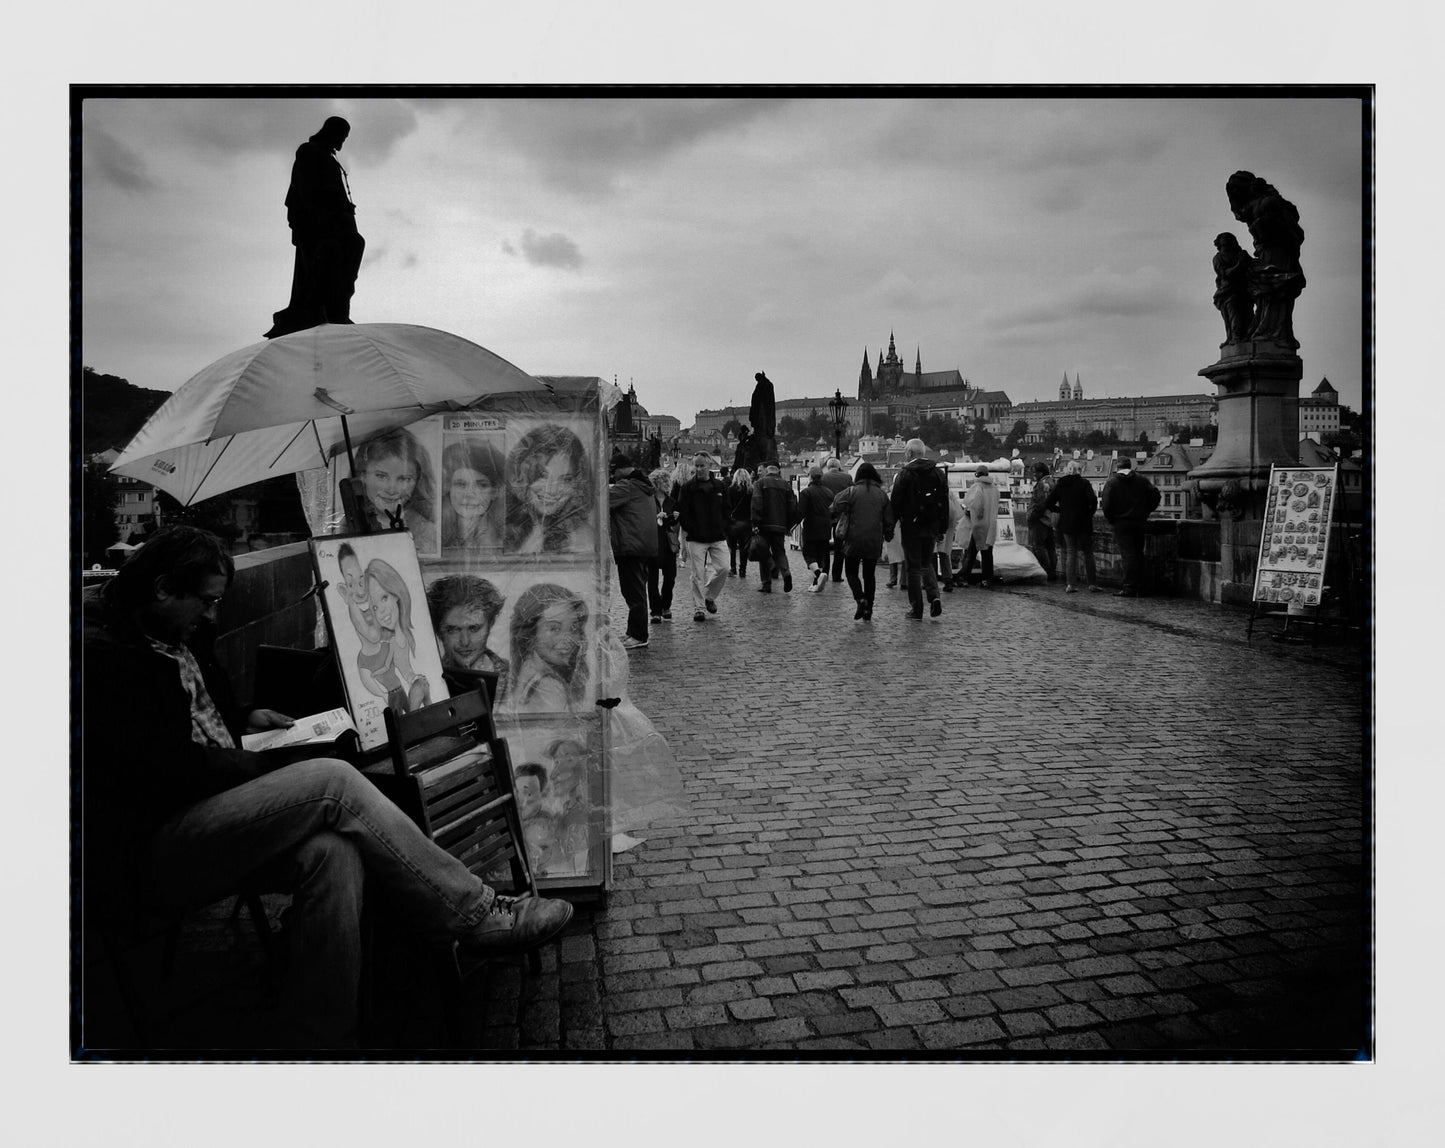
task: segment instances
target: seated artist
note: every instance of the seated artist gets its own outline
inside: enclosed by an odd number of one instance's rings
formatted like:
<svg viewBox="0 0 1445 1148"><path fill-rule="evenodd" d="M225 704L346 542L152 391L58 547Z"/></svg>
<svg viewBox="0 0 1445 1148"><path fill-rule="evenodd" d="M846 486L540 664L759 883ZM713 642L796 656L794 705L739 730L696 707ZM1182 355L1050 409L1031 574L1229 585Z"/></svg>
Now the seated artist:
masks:
<svg viewBox="0 0 1445 1148"><path fill-rule="evenodd" d="M234 565L217 538L202 530L181 526L161 530L130 558L104 590L86 624L83 664L83 832L87 899L104 895L103 877L124 875L162 904L184 907L224 897L259 872L283 875L292 894L288 1004L298 1048L354 1047L361 958L360 915L363 892L383 895L390 909L419 934L452 939L481 956L528 951L558 934L571 917L571 905L553 899L501 897L427 837L361 773L343 761L321 758L277 766L268 756L236 748L243 724L262 729L290 725L290 719L269 710L253 710L243 722L233 710L228 684L210 649L215 610L233 577Z"/></svg>

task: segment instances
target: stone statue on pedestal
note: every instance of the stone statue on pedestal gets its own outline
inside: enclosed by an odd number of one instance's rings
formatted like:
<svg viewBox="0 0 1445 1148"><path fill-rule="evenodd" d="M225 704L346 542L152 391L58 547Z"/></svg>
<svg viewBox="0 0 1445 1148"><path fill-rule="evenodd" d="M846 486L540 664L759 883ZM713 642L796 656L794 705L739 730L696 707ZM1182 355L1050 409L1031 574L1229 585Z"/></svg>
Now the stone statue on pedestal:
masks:
<svg viewBox="0 0 1445 1148"><path fill-rule="evenodd" d="M777 463L776 431L776 406L774 386L764 372L760 371L755 374L755 387L751 397L749 419L754 435L753 443L761 462Z"/></svg>
<svg viewBox="0 0 1445 1148"><path fill-rule="evenodd" d="M1254 319L1254 305L1249 281L1253 263L1252 257L1242 249L1233 233L1226 232L1218 235L1214 243L1217 252L1213 259L1216 289L1213 296L1214 305L1220 312L1225 325L1226 343L1237 343L1249 338Z"/></svg>
<svg viewBox="0 0 1445 1148"><path fill-rule="evenodd" d="M1283 198L1270 183L1248 171L1236 171L1226 182L1226 191L1232 212L1236 218L1247 225L1254 245L1253 264L1249 273L1250 293L1255 303L1255 315L1249 338L1257 340L1270 340L1295 349L1299 345L1293 334L1292 319L1294 302L1306 285L1299 258L1304 236L1296 207Z"/></svg>

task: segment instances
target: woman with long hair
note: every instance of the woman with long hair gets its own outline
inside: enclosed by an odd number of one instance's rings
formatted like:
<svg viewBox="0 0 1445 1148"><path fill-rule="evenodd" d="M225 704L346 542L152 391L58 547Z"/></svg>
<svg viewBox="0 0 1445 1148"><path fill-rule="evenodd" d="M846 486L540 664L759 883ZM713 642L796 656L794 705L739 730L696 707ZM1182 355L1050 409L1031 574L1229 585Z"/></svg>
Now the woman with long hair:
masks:
<svg viewBox="0 0 1445 1148"><path fill-rule="evenodd" d="M365 578L371 603L375 640L358 628L362 646L357 662L362 684L371 692L386 699L389 706L402 714L430 703L429 680L414 669L411 660L416 648L411 622L411 597L405 582L395 568L378 557L367 564Z"/></svg>
<svg viewBox="0 0 1445 1148"><path fill-rule="evenodd" d="M364 509L369 532L404 528L411 532L418 552L428 553L436 551L435 497L430 459L424 447L406 429L395 429L375 436L360 444L355 453L355 474L362 480Z"/></svg>
<svg viewBox="0 0 1445 1148"><path fill-rule="evenodd" d="M871 463L863 462L858 468L852 485L837 495L829 511L835 525L843 515L847 514L847 530L843 539L844 573L857 605L854 620L871 621L874 601L876 566L884 551L884 541L894 535L895 518L888 495L883 492L879 474Z"/></svg>
<svg viewBox="0 0 1445 1148"><path fill-rule="evenodd" d="M489 439L469 438L451 442L444 446L442 454L443 481L442 486L441 545L443 550L476 551L500 547L502 530L501 500L503 460L496 444Z"/></svg>
<svg viewBox="0 0 1445 1148"><path fill-rule="evenodd" d="M658 551L649 563L648 595L650 606L650 623L671 622L671 608L677 570L679 546L679 514L676 501L672 493L672 478L667 470L658 467L649 477L653 484L658 528Z"/></svg>
<svg viewBox="0 0 1445 1148"><path fill-rule="evenodd" d="M592 545L588 530L593 518L595 488L585 446L573 431L556 424L543 424L526 433L510 452L505 469L507 491L506 524L506 550L524 554L569 552Z"/></svg>
<svg viewBox="0 0 1445 1148"><path fill-rule="evenodd" d="M517 597L510 624L511 670L501 706L511 713L548 713L580 710L587 691L588 676L585 657L585 639L589 613L586 602L570 589L551 583L536 583Z"/></svg>
<svg viewBox="0 0 1445 1148"><path fill-rule="evenodd" d="M745 468L739 467L734 470L725 497L725 506L729 520L727 539L730 557L730 573L745 578L748 558L747 550L752 531L751 518L752 486L751 475Z"/></svg>

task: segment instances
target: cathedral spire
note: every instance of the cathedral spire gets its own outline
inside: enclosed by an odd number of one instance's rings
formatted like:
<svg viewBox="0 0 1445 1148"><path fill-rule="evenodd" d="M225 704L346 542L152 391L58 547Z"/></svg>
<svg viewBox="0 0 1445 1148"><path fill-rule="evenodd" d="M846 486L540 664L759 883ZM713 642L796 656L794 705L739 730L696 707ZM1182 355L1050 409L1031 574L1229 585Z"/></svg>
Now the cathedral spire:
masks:
<svg viewBox="0 0 1445 1148"><path fill-rule="evenodd" d="M1074 401L1083 401L1083 392L1079 374L1076 372L1075 382L1073 394Z"/></svg>
<svg viewBox="0 0 1445 1148"><path fill-rule="evenodd" d="M1066 369L1063 374L1059 390L1059 400L1067 402L1070 398L1070 389Z"/></svg>

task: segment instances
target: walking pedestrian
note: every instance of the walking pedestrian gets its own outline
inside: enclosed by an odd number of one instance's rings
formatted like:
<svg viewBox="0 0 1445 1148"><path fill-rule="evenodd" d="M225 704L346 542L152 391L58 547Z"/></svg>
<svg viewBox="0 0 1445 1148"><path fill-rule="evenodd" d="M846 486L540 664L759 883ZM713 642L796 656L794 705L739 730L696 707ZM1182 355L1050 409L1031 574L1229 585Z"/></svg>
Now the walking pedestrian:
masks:
<svg viewBox="0 0 1445 1148"><path fill-rule="evenodd" d="M676 576L679 548L679 534L677 505L672 493L672 477L666 469L658 468L650 476L654 487L658 529L658 547L656 556L649 564L648 598L651 624L672 621L671 607Z"/></svg>
<svg viewBox="0 0 1445 1148"><path fill-rule="evenodd" d="M923 601L926 593L931 617L938 618L943 611L934 565L933 553L937 539L947 531L949 493L945 476L934 461L927 457L927 448L921 439L913 438L905 444L905 463L892 492L891 503L903 540L911 618L919 621L923 616Z"/></svg>
<svg viewBox="0 0 1445 1148"><path fill-rule="evenodd" d="M650 563L655 560L659 546L655 491L652 483L622 451L614 450L610 459L609 516L611 543L622 596L628 607L626 635L622 643L625 649L640 649L648 646L648 573Z"/></svg>
<svg viewBox="0 0 1445 1148"><path fill-rule="evenodd" d="M1067 466L1067 473L1059 478L1045 502L1045 510L1058 513L1058 531L1066 593L1075 593L1079 589L1080 563L1090 592L1101 592L1097 584L1093 548L1093 523L1098 501L1092 486L1082 475L1082 464L1073 459Z"/></svg>
<svg viewBox="0 0 1445 1148"><path fill-rule="evenodd" d="M863 462L858 468L853 483L836 496L829 511L835 522L846 519L841 541L835 550L843 553L846 578L857 604L854 620L871 621L874 606L876 566L883 554L884 542L895 535L895 518L888 494L883 493L880 476L871 463Z"/></svg>
<svg viewBox="0 0 1445 1148"><path fill-rule="evenodd" d="M708 614L717 614L717 600L728 576L724 563L726 552L727 520L725 504L725 486L711 472L713 460L706 452L700 452L694 457L693 476L684 483L676 497L680 528L685 539L694 609L693 621L704 622Z"/></svg>
<svg viewBox="0 0 1445 1148"><path fill-rule="evenodd" d="M746 468L734 468L731 482L727 487L725 501L728 519L727 539L730 561L730 574L745 578L748 558L748 545L752 532L751 518L752 476Z"/></svg>
<svg viewBox="0 0 1445 1148"><path fill-rule="evenodd" d="M818 465L809 469L809 483L798 496L798 513L801 523L800 540L804 560L812 576L809 592L816 593L822 590L828 579L832 532L831 509L835 495L823 482L824 472Z"/></svg>
<svg viewBox="0 0 1445 1148"><path fill-rule="evenodd" d="M781 574L784 593L791 592L792 580L788 564L785 541L787 533L799 522L797 497L787 482L780 477L780 467L771 463L765 467L764 475L754 486L751 515L752 526L765 541L771 554L771 567L765 562L760 562L760 592L771 593L771 576L775 573Z"/></svg>
<svg viewBox="0 0 1445 1148"><path fill-rule="evenodd" d="M848 489L853 481L840 459L835 456L830 456L823 462L823 483L835 500L838 494ZM832 545L831 580L836 583L843 581L844 549L841 545Z"/></svg>
<svg viewBox="0 0 1445 1148"><path fill-rule="evenodd" d="M1113 527L1123 566L1123 585L1117 596L1138 597L1141 592L1145 523L1162 498L1160 492L1149 480L1134 472L1131 459L1124 457L1117 461L1116 472L1105 484L1100 506L1105 518Z"/></svg>
<svg viewBox="0 0 1445 1148"><path fill-rule="evenodd" d="M1057 557L1055 543L1055 533L1046 504L1054 486L1049 466L1042 461L1034 464L1034 482L1027 519L1028 529L1028 547L1039 561L1045 572L1048 581L1053 582L1057 576Z"/></svg>
<svg viewBox="0 0 1445 1148"><path fill-rule="evenodd" d="M955 579L952 563L952 551L960 545L960 524L965 522L966 518L961 501L951 488L947 502L948 510L948 523L946 531L936 544L934 559L937 564L937 575L942 591L953 592Z"/></svg>

